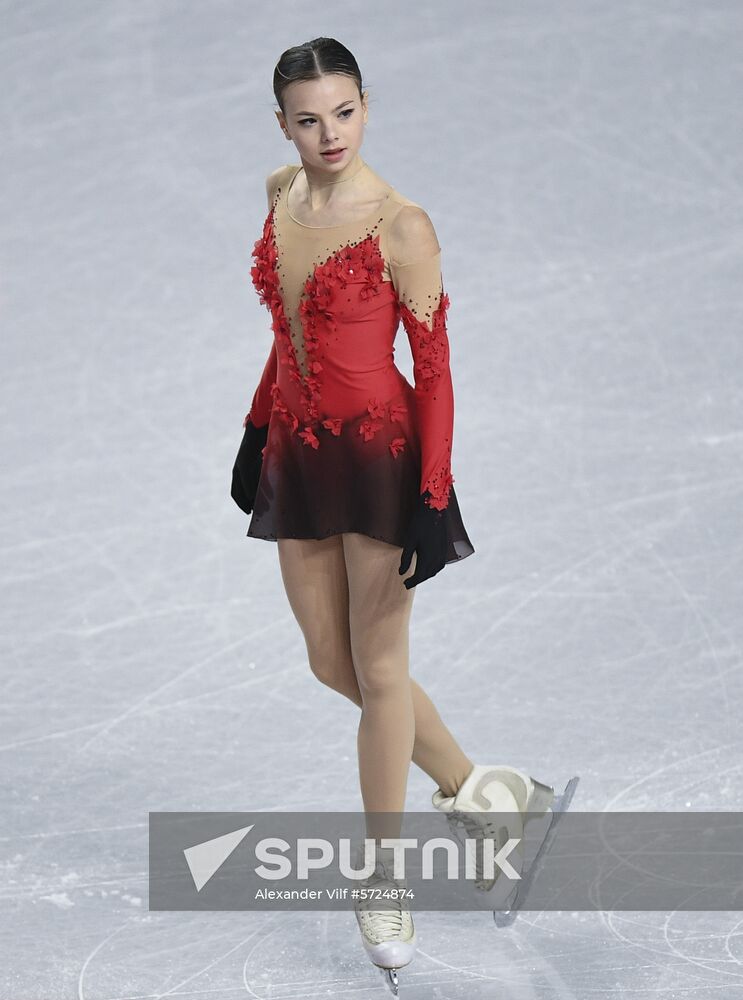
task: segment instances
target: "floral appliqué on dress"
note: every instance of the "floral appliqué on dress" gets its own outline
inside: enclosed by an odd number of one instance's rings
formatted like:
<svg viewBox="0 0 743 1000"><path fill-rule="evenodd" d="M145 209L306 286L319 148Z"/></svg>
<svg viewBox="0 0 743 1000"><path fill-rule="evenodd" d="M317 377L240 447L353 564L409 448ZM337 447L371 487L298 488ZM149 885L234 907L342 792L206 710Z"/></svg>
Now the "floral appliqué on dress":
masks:
<svg viewBox="0 0 743 1000"><path fill-rule="evenodd" d="M301 439L305 445L316 450L321 446L322 430L339 437L344 421L338 417L319 417L323 367L317 355L320 344L318 328L333 332L336 328L333 306L334 294L362 276L364 282L359 294L365 301L378 294L383 280L384 260L379 248L379 236L368 235L357 243L343 246L315 268L304 284L299 310L307 362L307 375L300 370L281 296L277 264L279 256L274 229L275 204L265 220L262 235L254 244L251 276L261 303L266 305L272 316L272 328L279 346L278 362L289 369L289 378L298 385L305 413L302 420L287 407L276 381L271 384L273 405L279 416ZM430 328L416 317L406 304L398 301L399 314L409 337L414 358L415 392L421 402L433 392L448 362L448 347L446 331L446 312L449 306L449 296L442 290L440 300L432 316ZM386 405L375 397L368 400L368 416L359 424L358 433L364 442L371 441L384 425L385 419L399 423L407 408L400 404ZM448 504L450 488L454 480L446 462L421 488L431 493L430 506L443 510ZM394 459L404 451L407 439L398 435L388 445ZM451 443L446 452L450 461Z"/></svg>

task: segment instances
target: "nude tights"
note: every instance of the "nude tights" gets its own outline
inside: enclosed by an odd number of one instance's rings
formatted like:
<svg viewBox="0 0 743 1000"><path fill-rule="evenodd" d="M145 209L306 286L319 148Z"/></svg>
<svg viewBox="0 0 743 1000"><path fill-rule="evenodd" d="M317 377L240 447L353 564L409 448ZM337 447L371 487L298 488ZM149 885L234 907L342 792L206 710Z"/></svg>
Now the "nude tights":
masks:
<svg viewBox="0 0 743 1000"><path fill-rule="evenodd" d="M357 745L361 792L365 813L403 813L411 759L448 795L454 795L473 766L443 722L431 700L409 673L409 624L416 588L406 589L402 581L415 572L416 556L404 578L397 573L402 549L359 533L343 533L324 539L278 539L280 568L289 604L303 634L312 671L325 684L348 698L361 708ZM367 837L400 836L399 815L390 817L389 823L377 814L367 821Z"/></svg>

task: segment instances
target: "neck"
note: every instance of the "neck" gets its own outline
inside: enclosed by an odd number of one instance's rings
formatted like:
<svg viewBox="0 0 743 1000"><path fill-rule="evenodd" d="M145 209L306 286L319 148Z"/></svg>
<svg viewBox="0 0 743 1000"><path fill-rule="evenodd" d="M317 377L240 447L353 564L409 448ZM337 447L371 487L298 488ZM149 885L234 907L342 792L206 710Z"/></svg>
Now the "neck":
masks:
<svg viewBox="0 0 743 1000"><path fill-rule="evenodd" d="M328 181L328 174L323 172L314 172L314 168L307 169L306 164L302 164L306 180L311 204L316 194L344 182L349 181L356 177L366 165L361 156L357 153L347 166Z"/></svg>

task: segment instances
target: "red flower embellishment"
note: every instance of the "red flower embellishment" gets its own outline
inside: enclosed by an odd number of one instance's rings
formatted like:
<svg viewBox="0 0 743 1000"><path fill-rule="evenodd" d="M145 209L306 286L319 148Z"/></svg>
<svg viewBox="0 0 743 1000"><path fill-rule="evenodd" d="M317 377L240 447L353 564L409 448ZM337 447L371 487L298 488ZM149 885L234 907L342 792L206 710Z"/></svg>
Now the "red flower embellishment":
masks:
<svg viewBox="0 0 743 1000"><path fill-rule="evenodd" d="M401 404L391 404L389 414L391 420L397 422L402 422L401 419L402 415L408 412L406 407Z"/></svg>
<svg viewBox="0 0 743 1000"><path fill-rule="evenodd" d="M448 506L450 489L455 480L449 469L443 469L428 482L427 488L432 495L430 500L426 503L429 507L440 510L445 510Z"/></svg>
<svg viewBox="0 0 743 1000"><path fill-rule="evenodd" d="M322 421L322 426L325 428L330 430L334 436L339 436L341 432L342 424L341 418L327 418Z"/></svg>
<svg viewBox="0 0 743 1000"><path fill-rule="evenodd" d="M369 399L369 403L367 409L372 418L383 418L385 414L385 404L381 402L375 397Z"/></svg>
<svg viewBox="0 0 743 1000"><path fill-rule="evenodd" d="M274 228L275 205L265 219L262 235L253 248L254 265L250 275L262 301L272 314L272 328L275 335L282 375L298 387L303 410L299 416L288 408L275 383L271 387L275 408L280 419L298 433L305 444L317 450L321 443L315 432L320 425L336 436L340 436L344 423L340 418L327 417L321 420L319 410L323 387L321 376L325 368L318 359L325 337L337 329L334 315L338 292L345 290L352 281L361 299L380 293L385 264L379 245L379 235L368 235L358 242L343 246L315 265L310 275L306 278L298 307L301 330L300 343L295 345L295 337L284 309L278 272L279 252ZM387 405L372 397L368 406L369 417L362 422L358 432L369 442L382 427ZM300 367L297 352L302 345L305 349L306 375ZM404 406L389 410L392 419L399 419L399 414L406 412Z"/></svg>
<svg viewBox="0 0 743 1000"><path fill-rule="evenodd" d="M319 446L319 441L310 427L306 426L298 435L303 439L305 445L311 445L316 451Z"/></svg>
<svg viewBox="0 0 743 1000"><path fill-rule="evenodd" d="M255 242L253 250L254 265L251 269L251 277L254 285L259 294L260 302L270 309L279 297L279 279L275 265L278 259L278 251L272 239L273 209L265 219L262 236Z"/></svg>
<svg viewBox="0 0 743 1000"><path fill-rule="evenodd" d="M390 443L389 447L392 454L394 458L397 458L398 454L402 452L406 443L405 438L399 437L393 439Z"/></svg>
<svg viewBox="0 0 743 1000"><path fill-rule="evenodd" d="M418 319L405 302L398 301L403 324L410 338L414 356L414 373L416 384L427 392L434 388L448 362L448 342L446 330L446 314L450 304L448 295L442 288L438 305L432 315L430 328L426 323Z"/></svg>
<svg viewBox="0 0 743 1000"><path fill-rule="evenodd" d="M426 390L430 389L438 380L441 374L441 368L435 361L429 360L422 360L418 366L418 374L423 387Z"/></svg>
<svg viewBox="0 0 743 1000"><path fill-rule="evenodd" d="M298 419L295 414L291 413L283 402L276 393L274 406L283 422L291 426L292 431L296 431L298 424Z"/></svg>
<svg viewBox="0 0 743 1000"><path fill-rule="evenodd" d="M364 420L359 427L359 434L362 434L366 443L373 438L378 431L382 428L383 424L381 421L369 420Z"/></svg>

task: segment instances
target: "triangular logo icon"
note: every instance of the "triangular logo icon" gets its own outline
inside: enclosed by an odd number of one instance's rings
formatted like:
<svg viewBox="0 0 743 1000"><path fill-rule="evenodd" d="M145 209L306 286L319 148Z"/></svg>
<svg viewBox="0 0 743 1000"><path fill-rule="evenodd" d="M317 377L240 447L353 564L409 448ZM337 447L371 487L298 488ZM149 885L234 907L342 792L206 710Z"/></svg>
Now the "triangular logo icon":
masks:
<svg viewBox="0 0 743 1000"><path fill-rule="evenodd" d="M229 856L236 848L255 824L251 825L185 849L184 854L198 892L206 884Z"/></svg>

